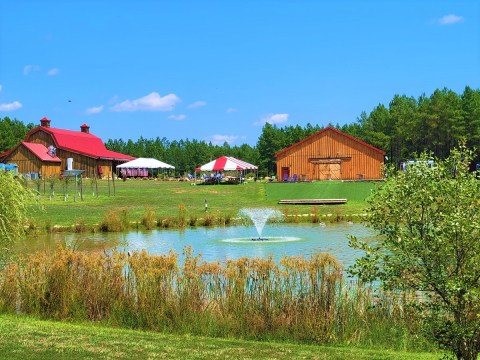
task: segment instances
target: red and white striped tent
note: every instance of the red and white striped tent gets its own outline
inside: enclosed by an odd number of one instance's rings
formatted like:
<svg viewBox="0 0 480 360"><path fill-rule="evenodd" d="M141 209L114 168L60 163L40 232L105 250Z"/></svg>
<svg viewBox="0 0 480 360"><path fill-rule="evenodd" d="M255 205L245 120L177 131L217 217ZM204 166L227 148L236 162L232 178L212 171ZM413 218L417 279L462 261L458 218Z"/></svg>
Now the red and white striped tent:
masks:
<svg viewBox="0 0 480 360"><path fill-rule="evenodd" d="M233 171L238 170L236 171L253 170L258 170L257 166L251 164L233 157L222 156L214 160L195 169L195 171Z"/></svg>
<svg viewBox="0 0 480 360"><path fill-rule="evenodd" d="M196 173L200 171L208 172L229 171L240 171L240 176L239 178L240 182L243 182L243 177L242 173L249 171L258 171L258 167L244 161L237 159L233 157L222 156L214 160L195 169L195 179L196 177Z"/></svg>

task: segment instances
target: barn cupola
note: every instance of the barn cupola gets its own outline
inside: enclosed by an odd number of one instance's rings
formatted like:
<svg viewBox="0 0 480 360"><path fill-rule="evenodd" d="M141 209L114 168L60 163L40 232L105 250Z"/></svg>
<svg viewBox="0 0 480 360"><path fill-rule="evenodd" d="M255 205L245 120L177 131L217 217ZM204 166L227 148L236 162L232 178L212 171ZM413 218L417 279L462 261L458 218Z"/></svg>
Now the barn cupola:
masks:
<svg viewBox="0 0 480 360"><path fill-rule="evenodd" d="M43 127L50 128L50 124L51 120L46 117L43 117L40 121L41 126Z"/></svg>
<svg viewBox="0 0 480 360"><path fill-rule="evenodd" d="M80 128L82 133L90 134L89 133L89 131L90 127L86 124L85 123L81 125Z"/></svg>

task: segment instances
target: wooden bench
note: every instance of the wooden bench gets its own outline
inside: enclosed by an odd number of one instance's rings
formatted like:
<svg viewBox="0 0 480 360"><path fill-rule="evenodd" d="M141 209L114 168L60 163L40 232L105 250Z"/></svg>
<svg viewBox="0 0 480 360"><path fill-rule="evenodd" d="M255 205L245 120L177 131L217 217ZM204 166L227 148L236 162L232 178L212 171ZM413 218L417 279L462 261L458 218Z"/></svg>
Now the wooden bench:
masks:
<svg viewBox="0 0 480 360"><path fill-rule="evenodd" d="M347 201L347 199L287 199L285 200L279 200L278 203L281 204L307 205L324 204L345 204Z"/></svg>

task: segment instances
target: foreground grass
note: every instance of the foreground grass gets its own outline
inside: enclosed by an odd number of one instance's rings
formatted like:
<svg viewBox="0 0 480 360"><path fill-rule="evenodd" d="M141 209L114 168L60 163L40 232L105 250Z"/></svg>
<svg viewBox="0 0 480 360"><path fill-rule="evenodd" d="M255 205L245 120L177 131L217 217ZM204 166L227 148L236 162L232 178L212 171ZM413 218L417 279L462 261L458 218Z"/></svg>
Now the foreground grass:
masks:
<svg viewBox="0 0 480 360"><path fill-rule="evenodd" d="M37 207L32 207L29 214L33 224L40 227L57 225L70 226L81 219L88 225L98 224L110 209L128 208L129 220L133 222L139 221L147 208L154 209L157 216L174 216L178 213L180 204L184 206L187 218L191 216L201 217L205 215L205 200L208 204L208 214L215 216L236 216L240 209L248 207L271 207L288 214L305 214L314 211L320 214L339 214L346 216L364 212L367 205L365 200L376 184L368 182L343 182L337 181L306 183L271 183L252 182L240 185L226 185L194 186L188 182L140 180L116 181L114 192L112 183L102 179L95 188L85 183L82 195L76 193L76 199L72 192L74 188L70 184L68 197L65 197L65 192L58 183L54 195L46 188L40 187L39 199L44 211L39 211ZM347 198L348 202L344 205L313 206L279 205L277 200L295 198ZM32 182L27 186L36 189L36 184Z"/></svg>
<svg viewBox="0 0 480 360"><path fill-rule="evenodd" d="M399 352L375 348L334 347L283 343L249 341L233 339L223 339L192 336L168 335L158 333L110 328L98 325L46 321L12 315L0 315L0 359L202 359L206 358L217 359L437 359L440 354Z"/></svg>

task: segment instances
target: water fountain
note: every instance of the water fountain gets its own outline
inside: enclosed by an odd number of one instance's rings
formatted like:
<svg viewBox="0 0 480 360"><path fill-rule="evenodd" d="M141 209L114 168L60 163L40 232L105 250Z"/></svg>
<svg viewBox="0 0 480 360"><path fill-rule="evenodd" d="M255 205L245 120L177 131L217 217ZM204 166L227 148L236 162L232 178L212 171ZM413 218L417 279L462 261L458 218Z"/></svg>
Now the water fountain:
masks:
<svg viewBox="0 0 480 360"><path fill-rule="evenodd" d="M261 241L268 240L268 238L262 238L263 229L268 219L273 218L279 219L284 215L280 211L268 208L246 208L240 210L240 214L249 217L255 226L258 234L258 238L253 238L250 240L257 241Z"/></svg>

